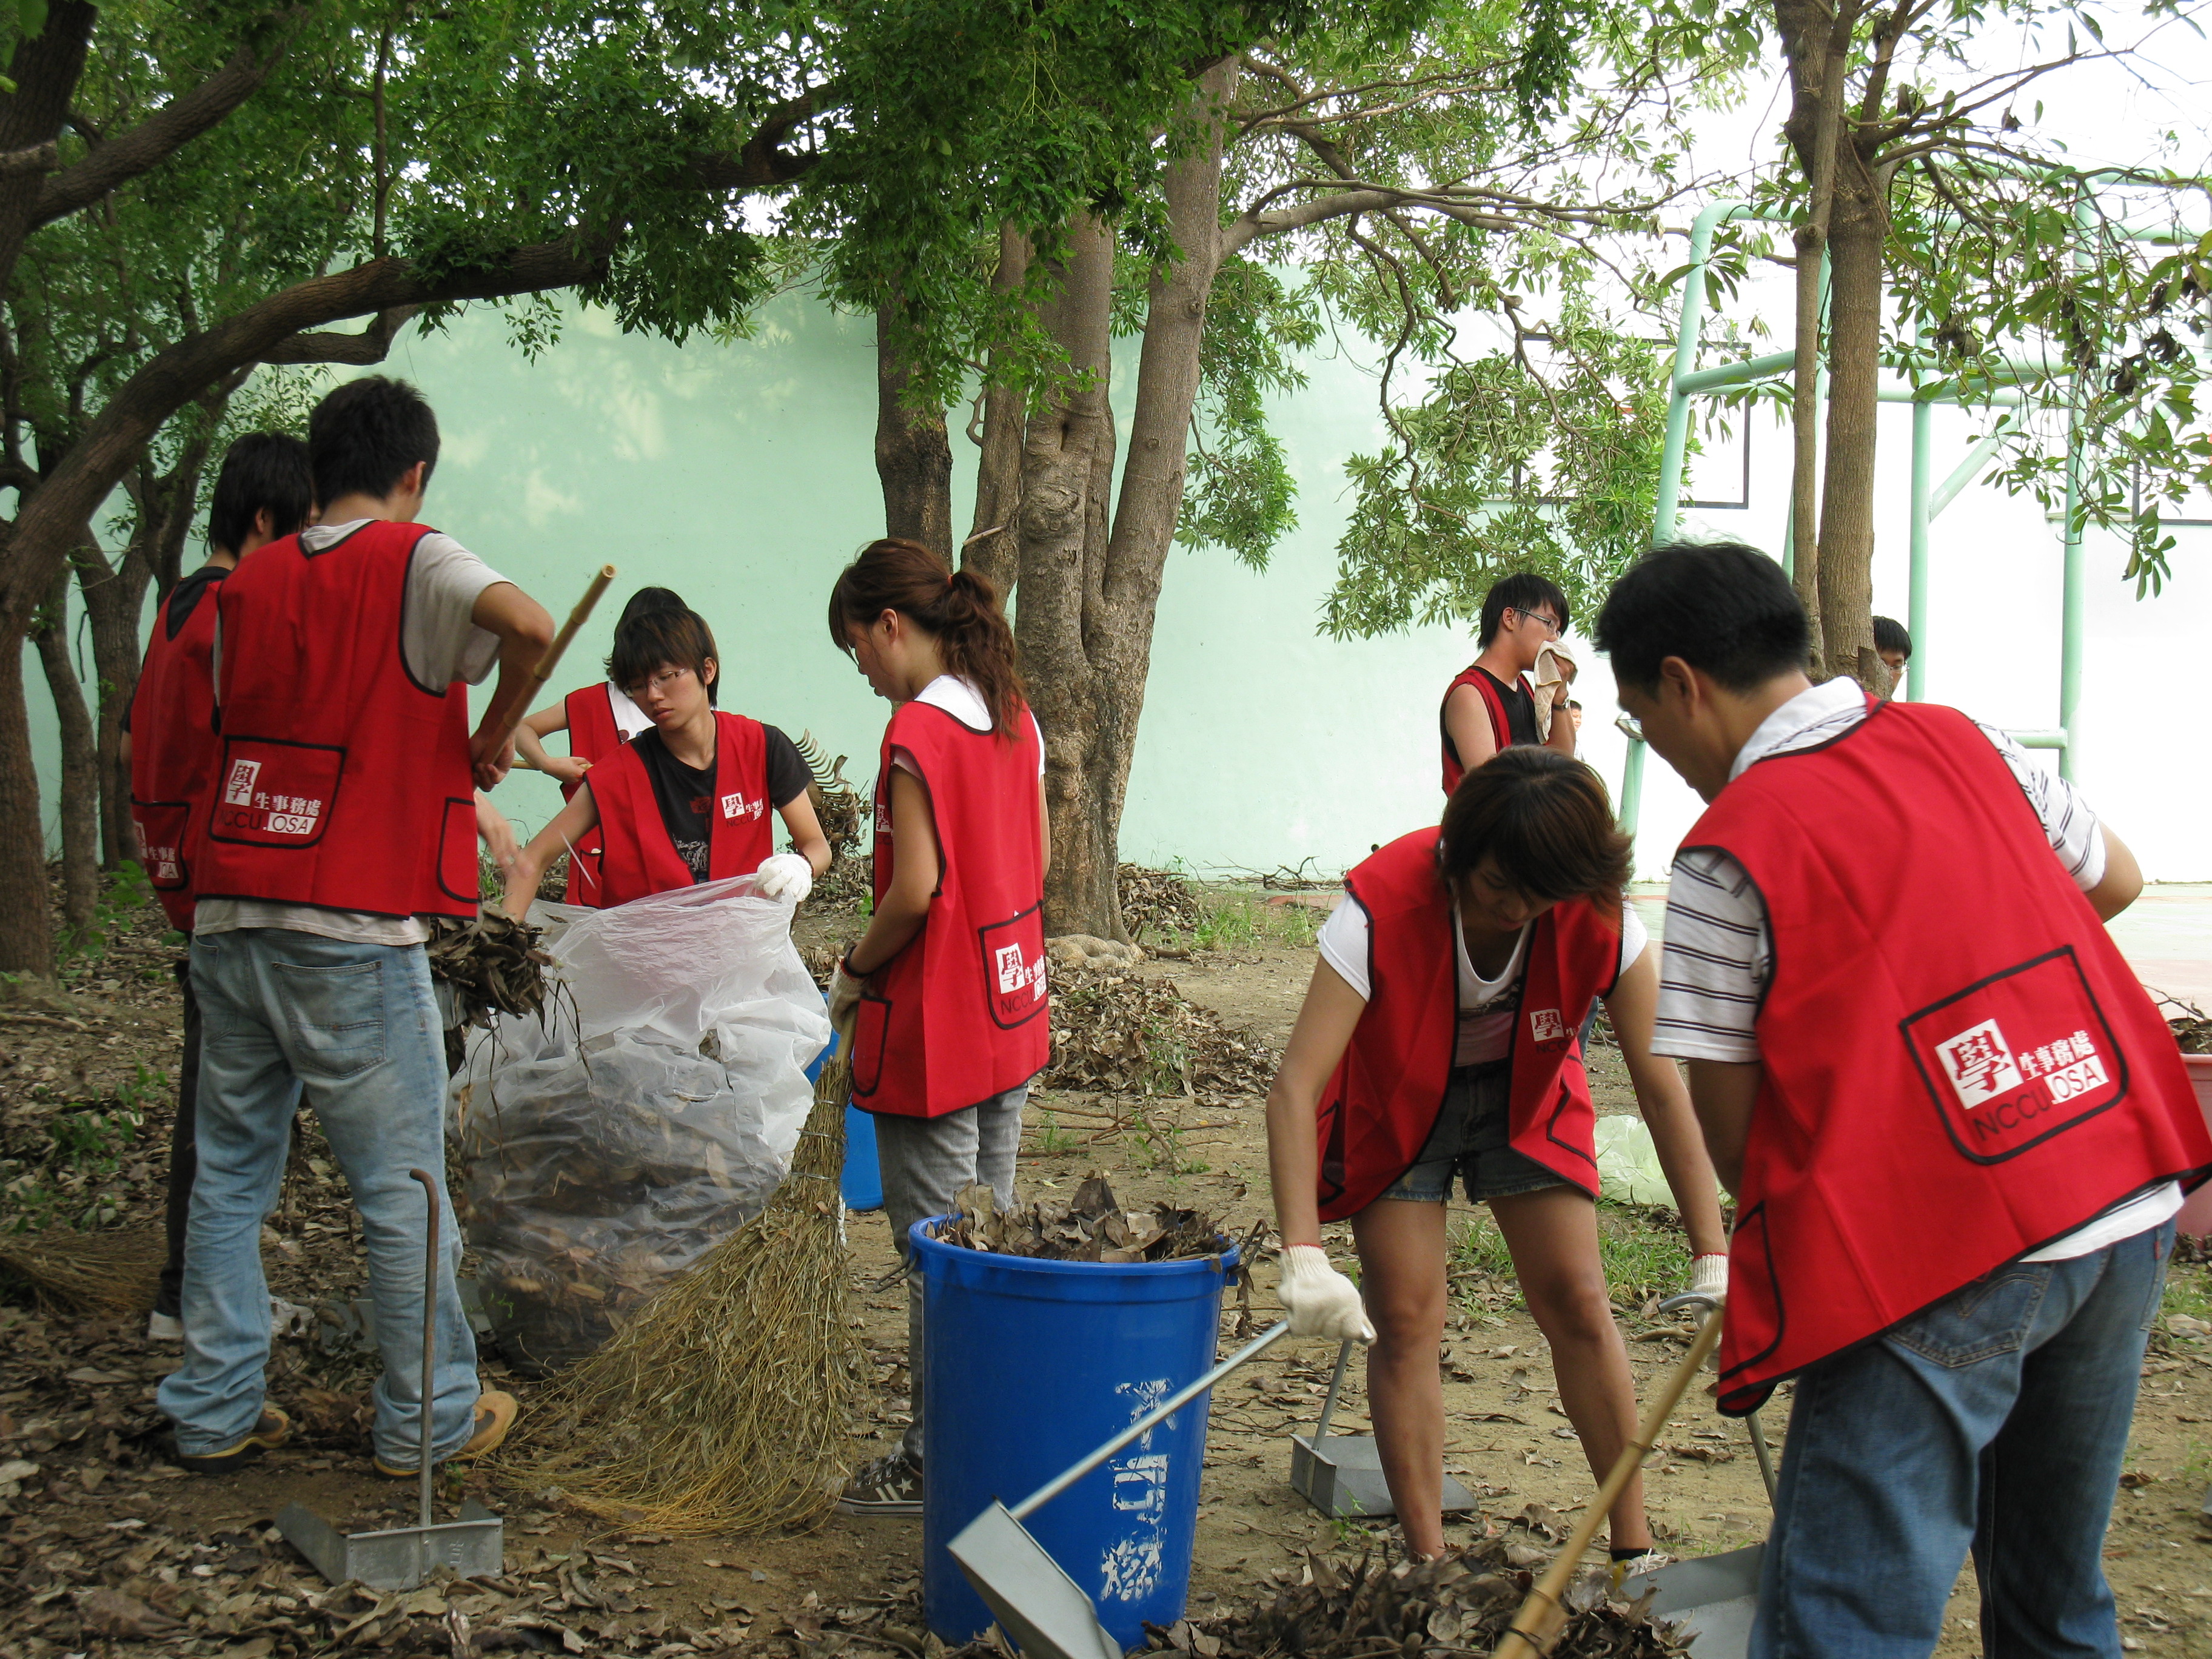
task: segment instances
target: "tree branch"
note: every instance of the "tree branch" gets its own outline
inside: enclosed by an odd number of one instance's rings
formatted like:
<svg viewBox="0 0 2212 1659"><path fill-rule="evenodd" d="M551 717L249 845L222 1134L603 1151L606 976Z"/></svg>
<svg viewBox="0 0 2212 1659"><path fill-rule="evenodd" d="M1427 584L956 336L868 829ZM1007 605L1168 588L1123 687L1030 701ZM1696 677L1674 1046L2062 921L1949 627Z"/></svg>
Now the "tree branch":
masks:
<svg viewBox="0 0 2212 1659"><path fill-rule="evenodd" d="M383 362L399 331L423 308L419 305L406 305L383 309L360 333L317 332L295 334L276 344L259 359L263 362L276 365L316 363L340 363L365 366Z"/></svg>
<svg viewBox="0 0 2212 1659"><path fill-rule="evenodd" d="M0 178L15 177L52 169L58 163L58 153L56 142L50 140L45 143L0 154Z"/></svg>
<svg viewBox="0 0 2212 1659"><path fill-rule="evenodd" d="M822 83L769 110L752 136L735 155L724 152L702 152L694 155L689 165L692 179L707 190L752 189L773 186L793 181L812 167L817 157L811 154L791 155L781 147L800 125L843 102L844 90L842 83L833 81Z"/></svg>

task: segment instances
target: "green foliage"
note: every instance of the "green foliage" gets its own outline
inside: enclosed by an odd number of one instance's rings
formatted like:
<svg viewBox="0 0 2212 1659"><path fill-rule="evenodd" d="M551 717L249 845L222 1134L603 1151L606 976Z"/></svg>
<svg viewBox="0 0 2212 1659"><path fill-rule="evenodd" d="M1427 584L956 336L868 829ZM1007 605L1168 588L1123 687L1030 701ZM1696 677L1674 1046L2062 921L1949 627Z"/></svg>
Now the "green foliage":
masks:
<svg viewBox="0 0 2212 1659"><path fill-rule="evenodd" d="M1597 1205L1600 1257L1614 1302L1630 1307L1656 1294L1671 1293L1686 1285L1691 1269L1689 1253L1679 1226L1657 1224L1639 1207L1601 1199ZM1510 1254L1489 1211L1482 1209L1453 1231L1450 1240L1450 1270L1454 1275L1478 1275L1506 1283L1516 1279Z"/></svg>
<svg viewBox="0 0 2212 1659"><path fill-rule="evenodd" d="M1211 294L1200 360L1200 383L1176 540L1186 548L1223 547L1254 570L1266 568L1273 544L1296 527L1295 487L1281 445L1267 427L1267 398L1303 390L1307 382L1297 356L1321 339L1319 306L1305 287L1251 259L1232 256L1218 271Z"/></svg>
<svg viewBox="0 0 2212 1659"><path fill-rule="evenodd" d="M91 921L81 929L64 929L56 951L65 975L73 969L80 971L105 955L110 938L118 926L155 902L153 890L143 867L133 860L123 860L116 870L103 876L100 892Z"/></svg>

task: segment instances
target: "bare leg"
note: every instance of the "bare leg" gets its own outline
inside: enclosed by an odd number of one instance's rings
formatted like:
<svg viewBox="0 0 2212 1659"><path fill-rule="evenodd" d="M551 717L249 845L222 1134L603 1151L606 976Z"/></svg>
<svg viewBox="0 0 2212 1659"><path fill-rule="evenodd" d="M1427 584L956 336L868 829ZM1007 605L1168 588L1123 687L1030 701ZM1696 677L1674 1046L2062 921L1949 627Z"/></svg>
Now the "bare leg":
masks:
<svg viewBox="0 0 2212 1659"><path fill-rule="evenodd" d="M1441 1202L1382 1199L1352 1218L1365 1306L1377 1336L1368 1354L1369 1401L1383 1472L1411 1553L1431 1558L1443 1548L1442 1494L1444 1419L1438 1356L1447 1301L1445 1205Z"/></svg>
<svg viewBox="0 0 2212 1659"><path fill-rule="evenodd" d="M1635 1388L1624 1342L1613 1318L1599 1253L1595 1202L1577 1188L1558 1186L1491 1200L1492 1212L1507 1245L1529 1310L1552 1347L1555 1378L1563 1406L1579 1437L1594 1474L1602 1481L1636 1427ZM1632 1476L1611 1510L1611 1540L1614 1548L1646 1547L1650 1543L1640 1472Z"/></svg>

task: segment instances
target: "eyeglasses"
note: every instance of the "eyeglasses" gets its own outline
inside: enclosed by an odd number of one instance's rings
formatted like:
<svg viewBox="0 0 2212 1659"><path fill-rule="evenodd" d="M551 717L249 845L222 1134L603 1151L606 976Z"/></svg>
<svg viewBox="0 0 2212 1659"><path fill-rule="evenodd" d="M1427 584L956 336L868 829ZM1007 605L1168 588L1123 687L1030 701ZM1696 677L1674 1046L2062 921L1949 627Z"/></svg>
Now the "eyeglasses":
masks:
<svg viewBox="0 0 2212 1659"><path fill-rule="evenodd" d="M692 671L689 667L678 666L666 669L648 677L644 680L622 688L626 695L635 701L647 693L662 691Z"/></svg>
<svg viewBox="0 0 2212 1659"><path fill-rule="evenodd" d="M1633 716L1625 714L1616 716L1614 723L1617 729L1632 742L1644 743L1648 741L1638 720Z"/></svg>
<svg viewBox="0 0 2212 1659"><path fill-rule="evenodd" d="M1558 619L1544 613L1520 610L1516 607L1509 607L1524 620L1541 623L1553 637L1559 636L1563 626Z"/></svg>

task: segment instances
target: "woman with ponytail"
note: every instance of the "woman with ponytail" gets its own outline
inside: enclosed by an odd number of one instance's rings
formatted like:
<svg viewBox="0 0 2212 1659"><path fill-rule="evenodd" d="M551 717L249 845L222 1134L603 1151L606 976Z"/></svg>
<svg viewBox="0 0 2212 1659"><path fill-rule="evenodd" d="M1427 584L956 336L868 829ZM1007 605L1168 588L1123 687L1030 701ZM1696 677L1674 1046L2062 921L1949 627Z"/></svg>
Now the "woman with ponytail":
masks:
<svg viewBox="0 0 2212 1659"><path fill-rule="evenodd" d="M875 799L874 912L869 928L834 972L830 994L831 1018L851 1043L854 1104L875 1115L885 1209L902 1255L915 1221L948 1212L960 1190L980 1182L1009 1206L1026 1087L1048 1059L1048 1028L1042 906L1048 838L1042 788L1042 737L1024 697L1011 632L990 581L908 540L872 542L836 579L828 607L830 637L895 710L883 739ZM901 1449L857 1474L839 1504L847 1513L891 1516L921 1513L921 1285L909 1277L909 1368L915 1380L912 1422Z"/></svg>

